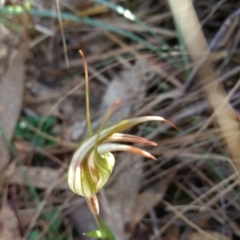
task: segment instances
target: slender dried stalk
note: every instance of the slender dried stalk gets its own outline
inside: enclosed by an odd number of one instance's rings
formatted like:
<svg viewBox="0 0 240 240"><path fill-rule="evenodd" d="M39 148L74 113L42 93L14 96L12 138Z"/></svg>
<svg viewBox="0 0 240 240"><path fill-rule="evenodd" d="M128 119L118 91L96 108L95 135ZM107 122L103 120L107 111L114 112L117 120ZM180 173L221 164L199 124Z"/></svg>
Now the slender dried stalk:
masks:
<svg viewBox="0 0 240 240"><path fill-rule="evenodd" d="M239 142L240 138L239 131L239 125L237 121L233 118L232 114L232 110L229 101L226 101L225 104L221 104L226 100L227 96L222 85L216 81L218 77L212 66L213 62L212 61L211 56L206 40L204 36L193 6L191 0L180 0L182 1L169 0L170 5L175 19L184 37L184 40L189 52L192 59L195 63L199 65L198 78L201 85L205 90L206 97L213 109L217 123L218 123L233 161L237 169L240 170L240 155ZM209 84L209 87L205 88L206 84Z"/></svg>

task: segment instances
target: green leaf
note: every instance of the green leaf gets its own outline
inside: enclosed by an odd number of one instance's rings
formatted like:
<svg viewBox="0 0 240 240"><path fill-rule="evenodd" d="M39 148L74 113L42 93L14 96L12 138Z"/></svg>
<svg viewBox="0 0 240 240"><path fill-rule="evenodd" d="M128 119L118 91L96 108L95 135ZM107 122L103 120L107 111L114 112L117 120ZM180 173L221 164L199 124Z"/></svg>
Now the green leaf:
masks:
<svg viewBox="0 0 240 240"><path fill-rule="evenodd" d="M38 230L33 230L29 233L28 238L30 240L34 240L38 238L41 234L42 233Z"/></svg>
<svg viewBox="0 0 240 240"><path fill-rule="evenodd" d="M36 146L41 147L45 146L45 144L46 140L40 136L36 135L32 135L31 139L27 139Z"/></svg>
<svg viewBox="0 0 240 240"><path fill-rule="evenodd" d="M24 126L22 122L20 121L17 125L15 129L14 136L16 137L25 138L25 136L28 132L29 134L29 132Z"/></svg>
<svg viewBox="0 0 240 240"><path fill-rule="evenodd" d="M51 129L57 122L57 118L52 116L47 117L45 120L44 118L44 123L42 127L42 131L46 132L51 130Z"/></svg>
<svg viewBox="0 0 240 240"><path fill-rule="evenodd" d="M106 237L101 231L97 230L93 231L87 233L83 233L84 237L85 236L96 238L100 238L101 239L106 238Z"/></svg>
<svg viewBox="0 0 240 240"><path fill-rule="evenodd" d="M47 134L51 134L51 130L52 128L57 122L58 121L56 117L50 116L46 118L35 115L29 115L29 114L25 116L24 120L19 121L15 129L14 136L17 137L24 139L30 142L39 147L54 145L55 143L45 139L29 129L26 123L28 123L34 127L38 129L41 125L41 131L47 133Z"/></svg>
<svg viewBox="0 0 240 240"><path fill-rule="evenodd" d="M110 228L108 226L104 221L103 219L99 217L100 222L102 231L103 231L105 236L106 236L107 240L116 240L114 235Z"/></svg>
<svg viewBox="0 0 240 240"><path fill-rule="evenodd" d="M28 114L27 116L26 114L25 121L27 122L35 127L37 127L38 124L40 120L40 119L41 118L36 115L32 115Z"/></svg>
<svg viewBox="0 0 240 240"><path fill-rule="evenodd" d="M85 236L96 238L108 240L116 240L114 236L114 235L110 229L107 225L102 218L99 217L99 221L101 230L97 230L86 233L83 233L84 237Z"/></svg>
<svg viewBox="0 0 240 240"><path fill-rule="evenodd" d="M62 221L60 217L58 217L58 219L57 217L51 226L50 225L50 230L51 232L55 232L55 233L59 231L60 227L61 227ZM50 222L55 216L58 212L57 213L57 208L53 208L50 212L44 215L43 218L46 222Z"/></svg>

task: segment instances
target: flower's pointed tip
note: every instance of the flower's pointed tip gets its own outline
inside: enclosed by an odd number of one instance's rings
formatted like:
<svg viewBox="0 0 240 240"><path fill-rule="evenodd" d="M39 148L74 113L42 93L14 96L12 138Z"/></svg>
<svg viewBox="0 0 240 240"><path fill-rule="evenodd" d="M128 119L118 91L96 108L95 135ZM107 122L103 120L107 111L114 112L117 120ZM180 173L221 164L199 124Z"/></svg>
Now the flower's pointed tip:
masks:
<svg viewBox="0 0 240 240"><path fill-rule="evenodd" d="M177 130L179 129L175 126L177 125L175 125L170 121L164 118L163 117L163 121L164 121Z"/></svg>
<svg viewBox="0 0 240 240"><path fill-rule="evenodd" d="M80 49L79 48L79 53L83 58L84 55L83 51Z"/></svg>
<svg viewBox="0 0 240 240"><path fill-rule="evenodd" d="M150 154L149 159L150 157L150 159L155 161L156 160L156 156L155 158L154 156Z"/></svg>
<svg viewBox="0 0 240 240"><path fill-rule="evenodd" d="M177 130L178 128L170 121L160 116L146 116L141 118L145 118L145 121L158 121L165 122Z"/></svg>
<svg viewBox="0 0 240 240"><path fill-rule="evenodd" d="M157 146L158 144L155 142L151 142L152 147L153 146Z"/></svg>
<svg viewBox="0 0 240 240"><path fill-rule="evenodd" d="M142 154L143 152L142 156L149 158L153 160L157 160L155 159L157 158L148 152L142 150Z"/></svg>

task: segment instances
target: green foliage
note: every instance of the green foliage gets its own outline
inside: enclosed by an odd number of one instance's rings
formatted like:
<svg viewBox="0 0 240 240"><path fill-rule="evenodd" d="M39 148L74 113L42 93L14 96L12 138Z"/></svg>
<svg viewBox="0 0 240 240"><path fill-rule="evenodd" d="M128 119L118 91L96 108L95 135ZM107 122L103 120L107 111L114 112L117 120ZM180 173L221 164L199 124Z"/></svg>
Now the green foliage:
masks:
<svg viewBox="0 0 240 240"><path fill-rule="evenodd" d="M30 142L39 147L47 146L49 145L53 145L53 142L50 141L38 135L31 130L27 127L26 123L28 123L37 129L41 124L44 119L44 122L41 127L41 131L48 134L51 134L52 127L57 123L57 118L56 118L52 116L47 117L46 119L42 117L30 115L27 115L23 120L19 121L15 130L14 135L16 137L24 139Z"/></svg>
<svg viewBox="0 0 240 240"><path fill-rule="evenodd" d="M41 231L35 229L33 230L29 233L28 238L30 240L34 240L38 238L41 234Z"/></svg>
<svg viewBox="0 0 240 240"><path fill-rule="evenodd" d="M107 237L103 234L102 233L102 232L98 230L95 230L87 233L83 233L84 237L85 236L96 238L99 238L102 239Z"/></svg>
<svg viewBox="0 0 240 240"><path fill-rule="evenodd" d="M101 230L97 230L82 234L89 237L99 238L100 239L111 240L115 240L115 239L114 235L110 229L104 221L103 219L99 217L100 226Z"/></svg>
<svg viewBox="0 0 240 240"><path fill-rule="evenodd" d="M114 234L113 234L111 230L107 225L103 219L99 217L101 228L102 230L105 234L108 240L115 240Z"/></svg>

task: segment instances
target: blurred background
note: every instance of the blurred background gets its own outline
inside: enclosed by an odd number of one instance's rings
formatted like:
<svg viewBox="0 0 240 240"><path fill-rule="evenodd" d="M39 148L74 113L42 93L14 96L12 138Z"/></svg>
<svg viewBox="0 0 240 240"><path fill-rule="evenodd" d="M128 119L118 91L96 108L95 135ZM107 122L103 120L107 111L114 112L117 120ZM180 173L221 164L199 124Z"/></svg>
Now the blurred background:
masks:
<svg viewBox="0 0 240 240"><path fill-rule="evenodd" d="M163 123L146 123L133 128L129 132L157 142L159 146L145 148L156 157L156 161L125 153L116 154L116 166L108 183L99 194L101 214L111 228L118 240L189 240L196 239L235 240L240 239L240 197L239 193L240 147L239 121L240 117L240 80L240 2L235 0L200 0L191 2L187 0L110 0L77 0L8 0L0 2L0 194L0 240L28 240L86 240L82 233L95 230L96 226L84 198L76 195L69 190L66 180L67 168L74 151L87 136L85 96L84 71L79 49L84 52L89 67L91 112L93 128L97 130L106 111L117 99L121 99L121 103L108 121L107 125L132 117L151 115L161 116L176 124L178 131Z"/></svg>

